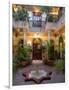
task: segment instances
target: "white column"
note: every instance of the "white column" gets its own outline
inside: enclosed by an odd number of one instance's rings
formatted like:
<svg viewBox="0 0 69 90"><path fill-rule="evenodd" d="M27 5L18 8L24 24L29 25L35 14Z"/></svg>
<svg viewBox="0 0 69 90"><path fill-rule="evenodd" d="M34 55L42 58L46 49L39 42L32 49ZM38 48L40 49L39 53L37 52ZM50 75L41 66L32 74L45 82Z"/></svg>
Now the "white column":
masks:
<svg viewBox="0 0 69 90"><path fill-rule="evenodd" d="M23 41L24 39L24 45L25 43L25 33L24 31Z"/></svg>
<svg viewBox="0 0 69 90"><path fill-rule="evenodd" d="M50 39L50 29L48 32L48 42Z"/></svg>
<svg viewBox="0 0 69 90"><path fill-rule="evenodd" d="M26 44L26 30L24 30L24 37L23 35L24 40L24 44Z"/></svg>

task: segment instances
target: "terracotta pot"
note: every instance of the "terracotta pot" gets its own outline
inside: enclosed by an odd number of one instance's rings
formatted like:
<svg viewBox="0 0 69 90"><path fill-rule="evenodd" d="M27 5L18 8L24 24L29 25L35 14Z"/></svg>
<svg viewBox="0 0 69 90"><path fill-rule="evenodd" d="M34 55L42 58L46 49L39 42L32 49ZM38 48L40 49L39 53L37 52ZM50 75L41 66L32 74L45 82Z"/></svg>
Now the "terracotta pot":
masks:
<svg viewBox="0 0 69 90"><path fill-rule="evenodd" d="M24 66L28 65L28 62L27 61L23 61L22 60L21 65Z"/></svg>

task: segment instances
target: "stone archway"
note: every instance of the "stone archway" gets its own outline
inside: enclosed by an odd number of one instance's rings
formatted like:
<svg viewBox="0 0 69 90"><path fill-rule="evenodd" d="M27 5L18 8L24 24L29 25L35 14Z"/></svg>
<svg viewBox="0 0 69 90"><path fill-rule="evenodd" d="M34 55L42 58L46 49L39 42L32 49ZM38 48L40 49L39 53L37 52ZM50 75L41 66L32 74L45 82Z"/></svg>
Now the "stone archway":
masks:
<svg viewBox="0 0 69 90"><path fill-rule="evenodd" d="M42 40L39 38L34 38L32 42L33 50L32 55L32 59L35 60L42 60Z"/></svg>

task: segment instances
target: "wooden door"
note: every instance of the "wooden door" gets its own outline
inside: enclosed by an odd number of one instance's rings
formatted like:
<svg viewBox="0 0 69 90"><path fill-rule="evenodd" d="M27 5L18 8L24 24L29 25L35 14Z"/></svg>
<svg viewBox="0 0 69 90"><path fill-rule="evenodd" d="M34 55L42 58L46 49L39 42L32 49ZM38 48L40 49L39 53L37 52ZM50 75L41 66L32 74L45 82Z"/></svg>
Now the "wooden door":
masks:
<svg viewBox="0 0 69 90"><path fill-rule="evenodd" d="M32 52L33 56L32 54L33 60L41 60L42 58L42 42L40 38L36 38L38 39L33 39L33 54Z"/></svg>

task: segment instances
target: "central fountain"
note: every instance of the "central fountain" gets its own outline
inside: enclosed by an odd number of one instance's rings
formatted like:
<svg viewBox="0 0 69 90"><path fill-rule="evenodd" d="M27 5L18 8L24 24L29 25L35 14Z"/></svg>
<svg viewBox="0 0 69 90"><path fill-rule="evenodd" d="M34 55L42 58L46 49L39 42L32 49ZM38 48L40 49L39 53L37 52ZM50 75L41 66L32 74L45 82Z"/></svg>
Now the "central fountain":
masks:
<svg viewBox="0 0 69 90"><path fill-rule="evenodd" d="M51 76L52 72L47 72L43 69L40 69L39 67L42 62L43 61L35 60L32 62L33 66L35 66L35 69L33 70L31 70L28 72L23 73L23 75L25 78L24 77L25 81L33 81L38 84L42 82L44 80L50 80L51 79L50 74Z"/></svg>
<svg viewBox="0 0 69 90"><path fill-rule="evenodd" d="M32 64L35 65L36 69L35 67L35 70L31 70L29 74L30 79L31 77L38 78L44 77L47 76L47 72L45 70L41 69L39 69L39 65L43 62L42 61L36 60L34 60Z"/></svg>

